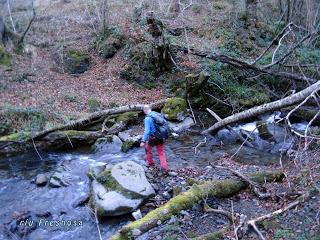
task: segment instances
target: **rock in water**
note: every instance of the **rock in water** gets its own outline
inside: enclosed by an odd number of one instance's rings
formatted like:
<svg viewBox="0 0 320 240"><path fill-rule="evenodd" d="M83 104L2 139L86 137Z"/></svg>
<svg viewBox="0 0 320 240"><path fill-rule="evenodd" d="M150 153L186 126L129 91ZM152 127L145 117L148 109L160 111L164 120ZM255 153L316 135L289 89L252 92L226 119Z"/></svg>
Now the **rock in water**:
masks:
<svg viewBox="0 0 320 240"><path fill-rule="evenodd" d="M141 219L142 218L142 214L139 208L138 210L132 213L132 217L133 216L135 220Z"/></svg>
<svg viewBox="0 0 320 240"><path fill-rule="evenodd" d="M66 187L70 185L70 182L69 182L72 178L70 174L62 167L61 167L57 169L51 177L49 182L49 186L52 187Z"/></svg>
<svg viewBox="0 0 320 240"><path fill-rule="evenodd" d="M35 182L37 186L44 186L47 182L48 180L46 175L44 174L38 174L36 177L36 178Z"/></svg>
<svg viewBox="0 0 320 240"><path fill-rule="evenodd" d="M141 204L144 200L154 195L155 194L154 190L146 177L143 167L136 163L131 161L125 161L115 165L110 169L106 169L95 178L92 183L92 193L90 201L93 208L97 209L97 214L99 217L108 216L117 216L129 213L135 211Z"/></svg>
<svg viewBox="0 0 320 240"><path fill-rule="evenodd" d="M111 136L103 138L99 138L92 147L93 151L98 152L117 153L118 153L121 151L122 143L121 139L118 136L114 135L112 136Z"/></svg>
<svg viewBox="0 0 320 240"><path fill-rule="evenodd" d="M195 123L194 122L192 118L190 117L185 118L182 122L168 122L170 130L175 133L179 133L184 131L188 129L193 126L194 126Z"/></svg>
<svg viewBox="0 0 320 240"><path fill-rule="evenodd" d="M142 135L133 135L131 130L125 130L127 131L119 132L118 135L119 137L123 142L121 150L124 152L128 152L131 149L135 147L139 147L141 139L142 139Z"/></svg>
<svg viewBox="0 0 320 240"><path fill-rule="evenodd" d="M91 164L89 169L88 174L87 174L90 179L93 180L101 173L106 169L107 164L102 162L96 162L92 164Z"/></svg>

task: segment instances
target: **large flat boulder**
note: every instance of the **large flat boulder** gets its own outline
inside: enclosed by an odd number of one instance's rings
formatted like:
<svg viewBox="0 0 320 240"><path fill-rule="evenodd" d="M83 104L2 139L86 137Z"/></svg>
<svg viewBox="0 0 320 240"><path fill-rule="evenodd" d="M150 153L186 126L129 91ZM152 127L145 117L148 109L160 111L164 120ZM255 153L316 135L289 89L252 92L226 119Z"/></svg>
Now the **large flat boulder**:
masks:
<svg viewBox="0 0 320 240"><path fill-rule="evenodd" d="M156 194L153 188L146 178L143 167L132 161L125 161L115 165L110 168L106 166L103 170L103 164L99 164L96 170L97 166L93 166L89 171L90 178L93 180L92 183L90 203L92 208L96 209L99 217L112 216L117 216L129 213L134 211L147 199ZM95 174L91 173L95 172Z"/></svg>
<svg viewBox="0 0 320 240"><path fill-rule="evenodd" d="M143 199L131 199L115 191L109 191L100 183L95 180L92 183L92 189L94 193L93 198L94 203L97 210L97 214L99 217L106 216L117 216L126 214L133 211L142 203Z"/></svg>
<svg viewBox="0 0 320 240"><path fill-rule="evenodd" d="M112 177L117 181L119 185L131 192L135 193L142 196L144 198L148 198L153 195L155 194L154 190L151 185L146 178L144 170L142 166L132 161L126 161L115 165L111 170Z"/></svg>

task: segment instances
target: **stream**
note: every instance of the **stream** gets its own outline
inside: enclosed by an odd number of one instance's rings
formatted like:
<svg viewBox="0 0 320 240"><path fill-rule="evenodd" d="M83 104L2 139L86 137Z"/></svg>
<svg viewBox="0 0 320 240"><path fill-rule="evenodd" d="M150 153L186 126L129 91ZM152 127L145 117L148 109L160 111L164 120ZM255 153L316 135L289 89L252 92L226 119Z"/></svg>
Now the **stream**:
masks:
<svg viewBox="0 0 320 240"><path fill-rule="evenodd" d="M89 180L86 174L91 163L96 162L104 162L113 164L127 160L131 160L145 166L144 155L144 150L140 148L132 149L127 153L112 151L100 151L92 153L89 148L82 148L71 151L40 153L42 159L34 152L25 153L14 157L0 158L0 239L21 239L6 229L16 228L17 222L11 221L18 215L24 214L34 220L30 227L25 227L20 231L26 235L23 239L29 240L48 239L54 240L77 239L95 240L99 238L94 216L88 208L84 206L75 207L75 203L88 194L89 190ZM223 129L218 132L217 137L205 137L192 131L168 140L165 148L169 167L171 169L186 167L204 167L227 155L232 154L237 151L240 145L234 141L234 136L228 130ZM258 137L258 133L254 133L256 137L254 141L258 144L258 148L254 149L246 147L241 148L236 157L239 161L246 164L265 165L278 163L280 154L283 148L287 148L292 144L293 138L287 136L282 143L276 139L272 144ZM69 187L52 188L48 186L37 187L33 180L37 174L42 173L50 174L62 164L71 175ZM103 220L99 223L102 239L108 239L123 225L132 219L131 215ZM44 221L57 220L68 222L63 226L46 226ZM283 128L273 126L278 135L277 139L284 138ZM235 126L236 130L248 128L252 129L252 123ZM75 224L70 225L68 221L75 221ZM225 142L229 144L221 144L221 140Z"/></svg>

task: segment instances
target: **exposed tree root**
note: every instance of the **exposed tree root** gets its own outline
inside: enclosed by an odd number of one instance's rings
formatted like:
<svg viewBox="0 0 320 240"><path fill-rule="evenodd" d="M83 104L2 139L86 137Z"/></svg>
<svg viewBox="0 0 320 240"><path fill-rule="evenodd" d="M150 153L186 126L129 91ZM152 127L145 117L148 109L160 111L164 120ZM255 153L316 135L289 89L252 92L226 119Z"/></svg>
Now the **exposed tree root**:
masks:
<svg viewBox="0 0 320 240"><path fill-rule="evenodd" d="M227 179L225 180L214 180L203 182L199 185L195 184L186 192L182 193L168 201L166 204L150 212L145 216L143 218L126 225L120 230L118 234L112 237L112 240L129 239L133 236L133 232L141 234L157 226L163 222L171 218L172 215L179 215L181 211L190 208L199 201L211 197L222 198L232 196L248 186L247 182L231 179ZM270 182L282 179L283 173L279 172L258 172L251 175L250 178L253 181L262 182L266 181Z"/></svg>

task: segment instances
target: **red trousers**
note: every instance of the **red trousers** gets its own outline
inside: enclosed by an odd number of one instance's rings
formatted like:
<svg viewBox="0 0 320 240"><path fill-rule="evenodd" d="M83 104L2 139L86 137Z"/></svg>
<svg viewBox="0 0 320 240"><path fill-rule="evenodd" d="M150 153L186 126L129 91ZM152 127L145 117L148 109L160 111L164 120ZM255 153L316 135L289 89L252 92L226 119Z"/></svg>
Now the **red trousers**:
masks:
<svg viewBox="0 0 320 240"><path fill-rule="evenodd" d="M164 145L163 143L161 144L156 145L157 152L159 156L161 166L163 170L168 171L168 167L167 165L166 158L164 150ZM150 166L154 166L155 163L154 163L152 151L152 147L149 143L148 140L145 145L146 155L146 159L149 167Z"/></svg>

